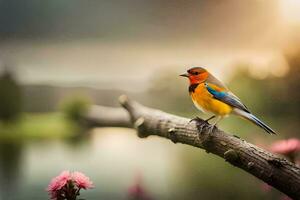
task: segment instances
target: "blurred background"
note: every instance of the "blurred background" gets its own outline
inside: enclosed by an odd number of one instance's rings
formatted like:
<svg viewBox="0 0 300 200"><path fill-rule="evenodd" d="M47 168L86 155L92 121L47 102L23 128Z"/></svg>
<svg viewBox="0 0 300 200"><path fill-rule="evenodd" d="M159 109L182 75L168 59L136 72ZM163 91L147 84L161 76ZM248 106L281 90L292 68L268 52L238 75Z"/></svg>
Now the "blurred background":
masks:
<svg viewBox="0 0 300 200"><path fill-rule="evenodd" d="M38 1L0 0L0 200L48 199L46 188L51 178L66 169L84 172L95 184L95 189L81 193L87 199L131 199L132 186L141 188L149 199L279 199L283 195L276 191L267 191L258 179L199 149L155 137L139 140L134 130L122 128L85 128L78 123L78 116L92 104L118 106L117 97L123 93L145 105L161 109L168 112L192 118L196 116L205 117L195 109L188 95L186 80L178 76L192 66L204 66L228 85L252 111L278 132L279 136L270 136L252 124L233 116L225 119L219 125L221 129L237 135L265 149L275 140L299 136L300 104L300 0L210 0L176 0L172 1L154 0L91 1L69 0Z"/></svg>

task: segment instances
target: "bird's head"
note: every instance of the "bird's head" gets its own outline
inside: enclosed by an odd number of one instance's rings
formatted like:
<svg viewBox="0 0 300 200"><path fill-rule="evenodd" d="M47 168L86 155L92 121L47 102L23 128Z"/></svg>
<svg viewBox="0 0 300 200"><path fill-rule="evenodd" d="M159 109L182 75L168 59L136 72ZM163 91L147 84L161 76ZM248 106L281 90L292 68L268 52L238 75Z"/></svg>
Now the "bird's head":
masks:
<svg viewBox="0 0 300 200"><path fill-rule="evenodd" d="M209 74L207 70L203 68L199 67L194 67L192 68L186 71L188 72L184 74L179 75L181 76L189 78L190 83L191 85L194 84L198 84L205 81L208 78Z"/></svg>

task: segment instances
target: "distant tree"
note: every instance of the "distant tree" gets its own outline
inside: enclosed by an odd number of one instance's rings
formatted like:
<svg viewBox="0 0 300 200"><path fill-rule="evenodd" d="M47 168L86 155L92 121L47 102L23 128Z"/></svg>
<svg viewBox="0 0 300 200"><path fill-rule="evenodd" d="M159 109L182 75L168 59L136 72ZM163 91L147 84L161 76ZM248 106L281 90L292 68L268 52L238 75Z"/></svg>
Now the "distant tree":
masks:
<svg viewBox="0 0 300 200"><path fill-rule="evenodd" d="M81 116L87 111L90 104L90 103L89 99L83 96L73 96L75 97L70 97L64 100L61 105L61 108L66 117L72 120L76 121L80 120Z"/></svg>
<svg viewBox="0 0 300 200"><path fill-rule="evenodd" d="M21 95L21 89L19 85L16 80L8 69L5 69L3 73L0 76L0 120L6 121L10 121L16 119L20 113L21 111Z"/></svg>

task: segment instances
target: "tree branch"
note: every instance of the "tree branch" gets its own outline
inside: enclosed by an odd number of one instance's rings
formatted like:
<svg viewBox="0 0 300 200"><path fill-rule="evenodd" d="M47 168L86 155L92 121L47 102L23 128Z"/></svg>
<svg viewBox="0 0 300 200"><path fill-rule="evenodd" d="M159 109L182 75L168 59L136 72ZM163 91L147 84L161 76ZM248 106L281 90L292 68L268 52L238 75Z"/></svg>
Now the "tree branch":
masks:
<svg viewBox="0 0 300 200"><path fill-rule="evenodd" d="M132 127L136 129L139 137L143 138L151 135L155 135L169 139L175 143L179 142L203 149L224 159L231 164L251 174L260 179L294 199L300 199L300 168L294 164L267 151L245 141L236 136L228 134L214 127L210 134L208 130L212 127L203 120L196 122L189 119L177 116L143 106L134 101L129 100L126 96L121 96L119 100L124 109L120 108L111 108L99 106L91 108L89 112L84 117L85 121L90 122L93 126Z"/></svg>

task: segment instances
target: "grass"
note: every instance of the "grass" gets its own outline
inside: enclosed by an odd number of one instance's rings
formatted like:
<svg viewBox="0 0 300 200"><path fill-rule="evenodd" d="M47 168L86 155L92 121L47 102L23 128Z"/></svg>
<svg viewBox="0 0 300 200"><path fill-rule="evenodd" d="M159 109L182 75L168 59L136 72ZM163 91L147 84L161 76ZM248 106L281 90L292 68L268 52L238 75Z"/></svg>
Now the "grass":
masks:
<svg viewBox="0 0 300 200"><path fill-rule="evenodd" d="M80 129L75 123L68 119L61 113L44 113L40 114L32 113L24 113L18 121L8 123L0 122L0 140L9 140L32 139L53 139L70 138L76 135Z"/></svg>

